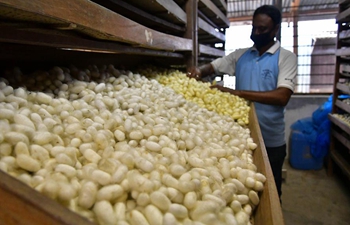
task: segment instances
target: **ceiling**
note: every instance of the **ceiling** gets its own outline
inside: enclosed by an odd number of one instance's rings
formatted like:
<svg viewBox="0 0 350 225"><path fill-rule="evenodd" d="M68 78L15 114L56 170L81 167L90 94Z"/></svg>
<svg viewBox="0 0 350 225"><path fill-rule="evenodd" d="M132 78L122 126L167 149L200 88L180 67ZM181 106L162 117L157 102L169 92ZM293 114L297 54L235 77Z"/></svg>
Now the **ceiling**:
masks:
<svg viewBox="0 0 350 225"><path fill-rule="evenodd" d="M298 20L308 20L327 19L334 18L338 12L338 0L227 0L227 16L231 22L242 21L250 21L252 16L255 9L264 4L271 5L281 6L284 20L289 20L296 16L297 14Z"/></svg>

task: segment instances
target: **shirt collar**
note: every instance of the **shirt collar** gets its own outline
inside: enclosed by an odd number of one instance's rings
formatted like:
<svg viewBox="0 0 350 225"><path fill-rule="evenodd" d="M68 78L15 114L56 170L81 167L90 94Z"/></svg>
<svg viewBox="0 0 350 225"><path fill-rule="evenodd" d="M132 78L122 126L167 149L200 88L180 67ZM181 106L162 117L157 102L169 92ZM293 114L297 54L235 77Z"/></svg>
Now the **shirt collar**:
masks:
<svg viewBox="0 0 350 225"><path fill-rule="evenodd" d="M274 44L274 45L269 48L265 53L269 53L272 54L276 53L276 52L280 47L280 42L277 40ZM257 51L257 50L254 45L253 47L252 45L251 50L252 51Z"/></svg>

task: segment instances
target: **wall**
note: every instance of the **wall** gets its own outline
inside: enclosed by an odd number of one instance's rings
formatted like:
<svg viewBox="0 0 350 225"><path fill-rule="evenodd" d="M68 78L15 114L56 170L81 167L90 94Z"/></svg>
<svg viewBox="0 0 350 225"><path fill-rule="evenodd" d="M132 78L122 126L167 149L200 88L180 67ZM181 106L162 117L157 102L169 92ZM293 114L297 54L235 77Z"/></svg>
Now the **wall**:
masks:
<svg viewBox="0 0 350 225"><path fill-rule="evenodd" d="M285 116L286 129L285 129L287 144L287 153L289 150L288 146L288 142L290 135L291 131L290 126L295 122L300 119L306 118L307 117L311 117L313 112L318 109L319 106L323 105L323 103L327 101L330 95L293 95L286 107Z"/></svg>

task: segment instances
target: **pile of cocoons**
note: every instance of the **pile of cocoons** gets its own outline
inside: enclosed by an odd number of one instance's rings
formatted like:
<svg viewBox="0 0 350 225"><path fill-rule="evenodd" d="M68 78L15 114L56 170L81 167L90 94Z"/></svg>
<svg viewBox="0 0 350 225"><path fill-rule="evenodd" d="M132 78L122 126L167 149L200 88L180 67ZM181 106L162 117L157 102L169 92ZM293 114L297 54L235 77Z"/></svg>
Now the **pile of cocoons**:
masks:
<svg viewBox="0 0 350 225"><path fill-rule="evenodd" d="M209 92L203 97L211 100L187 101L185 97L169 87L163 86L155 79L131 71L119 70L111 66L90 66L85 69L59 67L24 75L19 68L4 72L0 81L0 169L41 193L94 222L101 225L139 225L174 224L195 225L212 224L249 225L254 210L259 203L259 194L263 189L267 177L257 171L252 155L257 146L250 135L250 130L236 121L231 115L221 114L202 106L206 101L213 102L219 92ZM193 85L195 92L199 91L193 78L187 85Z"/></svg>

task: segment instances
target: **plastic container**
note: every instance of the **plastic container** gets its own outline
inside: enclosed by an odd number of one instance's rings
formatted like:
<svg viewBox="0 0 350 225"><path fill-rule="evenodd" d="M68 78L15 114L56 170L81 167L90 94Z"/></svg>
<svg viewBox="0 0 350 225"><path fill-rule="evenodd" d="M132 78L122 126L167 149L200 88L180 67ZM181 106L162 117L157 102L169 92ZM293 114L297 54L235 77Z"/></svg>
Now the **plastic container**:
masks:
<svg viewBox="0 0 350 225"><path fill-rule="evenodd" d="M310 140L308 140L306 135L304 135L302 131L295 130L291 130L290 140L289 145L290 150L289 153L290 154L289 158L290 164L293 168L297 169L306 170L317 170L322 169L323 165L323 157L319 158L314 158L311 154L311 147Z"/></svg>

